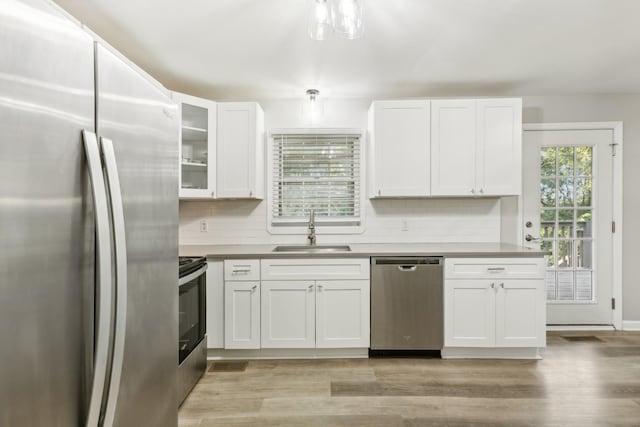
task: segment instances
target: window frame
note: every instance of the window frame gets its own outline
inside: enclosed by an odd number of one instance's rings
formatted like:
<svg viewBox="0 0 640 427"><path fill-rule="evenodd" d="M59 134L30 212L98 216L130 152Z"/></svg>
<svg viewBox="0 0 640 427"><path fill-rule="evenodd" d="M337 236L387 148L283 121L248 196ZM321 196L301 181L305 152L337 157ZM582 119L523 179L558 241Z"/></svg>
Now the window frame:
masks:
<svg viewBox="0 0 640 427"><path fill-rule="evenodd" d="M306 235L308 231L308 223L297 220L279 220L274 224L273 208L274 204L274 166L273 161L275 146L274 135L298 134L318 135L345 134L358 136L360 145L359 162L360 166L359 187L360 211L359 222L356 226L353 221L341 221L340 218L330 219L316 217L316 235L345 234L362 234L365 229L365 186L366 166L365 162L366 134L362 129L352 128L287 128L285 129L272 129L269 133L267 139L267 154L266 158L267 182L267 229L270 234L285 235Z"/></svg>

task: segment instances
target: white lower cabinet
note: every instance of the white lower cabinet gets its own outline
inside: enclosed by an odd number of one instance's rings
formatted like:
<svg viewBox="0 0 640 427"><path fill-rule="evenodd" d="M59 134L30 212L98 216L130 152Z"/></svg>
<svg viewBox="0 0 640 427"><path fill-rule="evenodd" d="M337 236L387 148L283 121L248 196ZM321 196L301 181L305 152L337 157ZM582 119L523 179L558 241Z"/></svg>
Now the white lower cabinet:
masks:
<svg viewBox="0 0 640 427"><path fill-rule="evenodd" d="M494 346L495 340L495 292L487 281L461 280L451 280L446 282L445 289L445 346L478 347L489 347Z"/></svg>
<svg viewBox="0 0 640 427"><path fill-rule="evenodd" d="M370 288L368 280L345 280L341 281L316 281L316 348L343 348L347 347L362 348L369 347L370 299Z"/></svg>
<svg viewBox="0 0 640 427"><path fill-rule="evenodd" d="M225 309L224 313L225 337L225 348L230 349L260 349L260 282L256 281L232 281L225 283Z"/></svg>
<svg viewBox="0 0 640 427"><path fill-rule="evenodd" d="M338 280L334 281L262 281L261 319L261 338L262 348L364 348L369 346L369 280Z"/></svg>
<svg viewBox="0 0 640 427"><path fill-rule="evenodd" d="M445 308L445 347L522 348L520 347L537 348L546 346L546 304L544 290L544 268L542 259L524 259L498 260L446 259L445 264ZM469 265L477 266L477 277L461 279L457 277L470 270ZM534 269L525 269L521 266L534 266ZM515 275L524 278L511 278Z"/></svg>
<svg viewBox="0 0 640 427"><path fill-rule="evenodd" d="M293 281L289 282L271 281L262 281L261 313L261 348L315 348L315 285L313 281Z"/></svg>

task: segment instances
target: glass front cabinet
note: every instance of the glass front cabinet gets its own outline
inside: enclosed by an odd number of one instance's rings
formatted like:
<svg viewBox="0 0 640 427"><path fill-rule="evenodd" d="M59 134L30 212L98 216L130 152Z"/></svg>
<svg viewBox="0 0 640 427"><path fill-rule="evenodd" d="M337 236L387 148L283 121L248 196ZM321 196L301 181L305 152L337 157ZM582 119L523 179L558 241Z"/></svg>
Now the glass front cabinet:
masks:
<svg viewBox="0 0 640 427"><path fill-rule="evenodd" d="M179 198L184 199L192 199L215 198L216 180L216 102L174 92L172 96L174 101L179 105L181 118L180 135L180 185Z"/></svg>

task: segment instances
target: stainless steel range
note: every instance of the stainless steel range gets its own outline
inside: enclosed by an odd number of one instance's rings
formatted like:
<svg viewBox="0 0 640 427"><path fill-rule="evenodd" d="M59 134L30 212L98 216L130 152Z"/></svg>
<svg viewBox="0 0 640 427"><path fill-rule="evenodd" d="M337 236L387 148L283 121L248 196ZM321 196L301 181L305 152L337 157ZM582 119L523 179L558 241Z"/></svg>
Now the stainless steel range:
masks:
<svg viewBox="0 0 640 427"><path fill-rule="evenodd" d="M181 404L206 370L206 272L207 266L205 257L179 257L179 330L178 345L179 357L178 380L178 402Z"/></svg>

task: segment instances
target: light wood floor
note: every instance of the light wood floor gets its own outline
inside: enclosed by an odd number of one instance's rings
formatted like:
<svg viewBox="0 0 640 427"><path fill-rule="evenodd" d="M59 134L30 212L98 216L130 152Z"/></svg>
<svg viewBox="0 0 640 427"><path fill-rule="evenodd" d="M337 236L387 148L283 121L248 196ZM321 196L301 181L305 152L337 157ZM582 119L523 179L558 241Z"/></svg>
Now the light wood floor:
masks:
<svg viewBox="0 0 640 427"><path fill-rule="evenodd" d="M347 360L302 360L250 361L245 372L207 372L179 410L180 427L247 426L311 426L315 427L346 426L396 427L439 426L640 426L640 333L624 332L554 332L548 334L548 344L543 360L452 360L408 358L386 358ZM568 341L566 336L596 336L597 341Z"/></svg>

